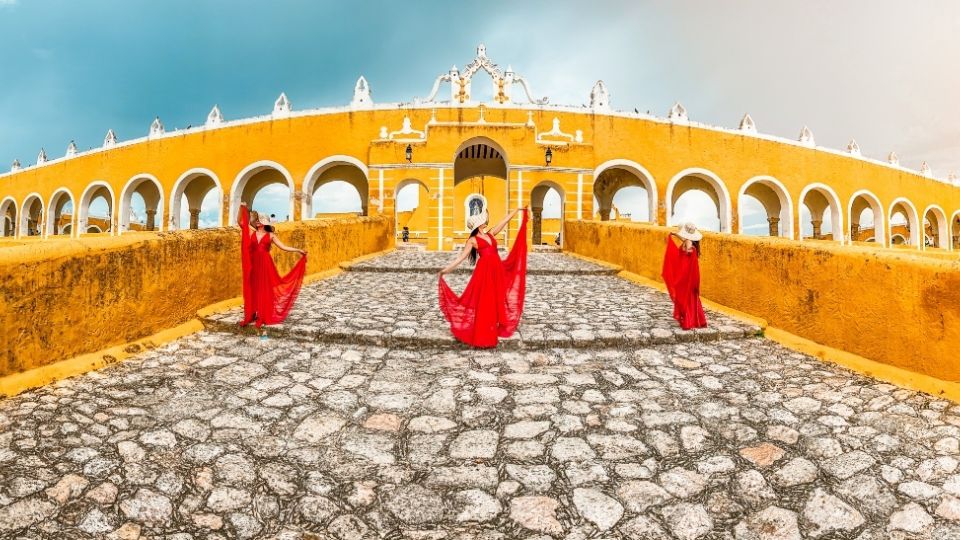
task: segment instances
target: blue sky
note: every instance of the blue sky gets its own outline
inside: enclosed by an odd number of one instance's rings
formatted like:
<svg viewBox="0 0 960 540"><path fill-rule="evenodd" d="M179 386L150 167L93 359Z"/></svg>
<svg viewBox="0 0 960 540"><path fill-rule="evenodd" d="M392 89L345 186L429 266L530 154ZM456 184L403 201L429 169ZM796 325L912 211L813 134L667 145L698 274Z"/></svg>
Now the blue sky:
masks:
<svg viewBox="0 0 960 540"><path fill-rule="evenodd" d="M41 146L52 156L61 156L71 139L82 149L100 145L109 127L123 140L145 135L153 117L159 115L168 129L201 123L212 105L218 103L228 119L268 113L278 93L285 90L296 108L346 104L359 74L368 78L376 101L407 101L427 94L436 75L472 59L476 44L486 42L489 56L529 78L535 94L549 96L553 103L584 104L594 80L607 81L615 108L649 110L662 115L677 99L687 107L693 120L734 127L745 112L750 112L763 132L794 138L804 124L811 126L819 144L841 148L854 136L867 156L881 158L896 149L905 165L916 168L926 159L939 176L960 168L960 70L960 2L946 0L911 3L894 0L674 2L508 2L492 0L479 5L450 2L182 1L0 0L0 167L7 168L14 158L32 164Z"/></svg>

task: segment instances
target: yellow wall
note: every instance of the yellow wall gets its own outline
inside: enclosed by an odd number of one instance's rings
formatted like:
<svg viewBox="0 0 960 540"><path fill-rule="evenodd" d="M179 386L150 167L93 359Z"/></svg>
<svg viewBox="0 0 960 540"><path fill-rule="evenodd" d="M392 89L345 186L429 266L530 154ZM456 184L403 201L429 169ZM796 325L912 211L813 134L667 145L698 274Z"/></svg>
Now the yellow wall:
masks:
<svg viewBox="0 0 960 540"><path fill-rule="evenodd" d="M952 361L960 347L960 262L941 260L906 251L874 249L821 242L804 242L704 233L701 261L703 297L768 321L770 325L816 342L880 362L948 381L960 381L960 363ZM567 222L565 249L585 256L621 265L624 269L659 281L667 228L639 224Z"/></svg>
<svg viewBox="0 0 960 540"><path fill-rule="evenodd" d="M0 377L131 341L170 328L193 318L198 308L241 295L238 229L232 228L168 233L132 233L117 237L94 237L78 239L49 239L0 249L0 314ZM393 218L375 217L278 224L278 231L283 243L308 250L308 273L319 272L361 255L384 250L393 246ZM273 250L281 273L293 265L297 255Z"/></svg>

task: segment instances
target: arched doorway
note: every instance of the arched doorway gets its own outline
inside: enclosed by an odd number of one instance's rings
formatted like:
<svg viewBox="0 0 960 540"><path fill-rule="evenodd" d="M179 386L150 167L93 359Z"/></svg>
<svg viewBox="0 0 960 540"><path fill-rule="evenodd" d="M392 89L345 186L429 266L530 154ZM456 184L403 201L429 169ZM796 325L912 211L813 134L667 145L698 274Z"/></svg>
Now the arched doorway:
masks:
<svg viewBox="0 0 960 540"><path fill-rule="evenodd" d="M406 179L398 183L394 192L395 226L398 241L402 243L412 243L426 245L429 229L429 218L430 210L428 202L430 198L430 192L426 184L417 179Z"/></svg>
<svg viewBox="0 0 960 540"><path fill-rule="evenodd" d="M249 208L267 215L273 215L277 221L287 221L294 218L294 183L290 174L278 163L270 161L261 161L250 165L239 173L231 189L230 224L236 223L241 202L246 202Z"/></svg>
<svg viewBox="0 0 960 540"><path fill-rule="evenodd" d="M793 238L793 205L786 188L778 179L768 176L761 176L750 179L742 186L738 196L738 233L753 236L773 236L789 238Z"/></svg>
<svg viewBox="0 0 960 540"><path fill-rule="evenodd" d="M666 194L667 225L674 225L686 222L693 222L700 228L708 231L731 232L731 203L728 189L717 175L705 169L692 168L679 172L669 183Z"/></svg>
<svg viewBox="0 0 960 540"><path fill-rule="evenodd" d="M853 195L848 206L849 232L851 242L875 242L882 246L886 245L886 233L884 223L884 213L878 197L868 190L860 190Z"/></svg>
<svg viewBox="0 0 960 540"><path fill-rule="evenodd" d="M889 211L889 231L892 243L896 245L901 245L899 243L893 242L894 236L898 235L904 239L903 244L920 247L921 234L918 215L915 206L908 200L904 198L898 198L891 205Z"/></svg>
<svg viewBox="0 0 960 540"><path fill-rule="evenodd" d="M467 141L458 148L454 160L454 197L452 223L453 246L444 246L444 249L455 248L465 242L471 231L466 230L466 220L470 215L487 212L492 221L500 220L506 213L509 206L509 193L507 183L507 160L502 148L496 142L484 137L477 137ZM510 230L509 225L497 240L505 248L508 244Z"/></svg>
<svg viewBox="0 0 960 540"><path fill-rule="evenodd" d="M3 237L12 237L16 236L17 219L17 205L15 200L11 197L5 197L0 203L0 220L2 220L0 231Z"/></svg>
<svg viewBox="0 0 960 540"><path fill-rule="evenodd" d="M931 205L924 211L924 235L929 241L925 241L925 246L929 247L945 249L950 249L949 225L944 211L938 205Z"/></svg>
<svg viewBox="0 0 960 540"><path fill-rule="evenodd" d="M48 204L48 217L46 221L46 233L48 236L57 235L69 235L73 229L72 224L76 213L75 211L74 198L71 192L66 188L60 188L52 195Z"/></svg>
<svg viewBox="0 0 960 540"><path fill-rule="evenodd" d="M122 189L119 207L119 224L118 229L121 233L130 230L153 231L160 230L163 222L163 197L162 186L157 178L148 174L140 174L130 179Z"/></svg>
<svg viewBox="0 0 960 540"><path fill-rule="evenodd" d="M960 249L960 211L958 211L953 214L952 221L951 232L953 249L957 250Z"/></svg>
<svg viewBox="0 0 960 540"><path fill-rule="evenodd" d="M843 226L841 209L839 199L834 191L824 184L812 184L803 189L799 200L800 228L801 239L829 240L843 241Z"/></svg>
<svg viewBox="0 0 960 540"><path fill-rule="evenodd" d="M637 163L623 159L616 159L604 163L595 169L593 190L595 201L595 213L602 222L612 219L627 219L631 221L657 223L657 205L658 197L656 184L648 171Z"/></svg>
<svg viewBox="0 0 960 540"><path fill-rule="evenodd" d="M563 233L565 195L563 190L557 183L550 181L544 181L539 183L531 190L530 205L532 216L532 245L553 245L562 246L564 240Z"/></svg>
<svg viewBox="0 0 960 540"><path fill-rule="evenodd" d="M21 237L38 236L42 235L43 206L43 202L38 193L32 193L25 198L20 214L20 221L19 228Z"/></svg>
<svg viewBox="0 0 960 540"><path fill-rule="evenodd" d="M223 191L218 177L209 169L195 168L183 173L174 185L171 195L170 206L170 230L189 229L196 229L223 226Z"/></svg>
<svg viewBox="0 0 960 540"><path fill-rule="evenodd" d="M323 215L368 214L369 191L368 170L365 164L350 156L331 156L314 165L304 180L303 194L302 219L312 219Z"/></svg>
<svg viewBox="0 0 960 540"><path fill-rule="evenodd" d="M111 187L105 182L98 181L91 184L84 191L79 202L77 229L80 233L92 232L88 229L96 228L98 232L113 232L114 193Z"/></svg>

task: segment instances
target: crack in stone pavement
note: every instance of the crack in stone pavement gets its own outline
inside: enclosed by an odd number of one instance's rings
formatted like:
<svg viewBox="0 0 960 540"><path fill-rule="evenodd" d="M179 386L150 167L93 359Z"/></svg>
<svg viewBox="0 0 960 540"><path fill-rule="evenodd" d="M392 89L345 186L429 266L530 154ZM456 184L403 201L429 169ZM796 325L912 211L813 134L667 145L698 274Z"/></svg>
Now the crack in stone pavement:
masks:
<svg viewBox="0 0 960 540"><path fill-rule="evenodd" d="M376 271L355 270L305 288L288 325L275 337L265 341L241 332L207 330L145 352L125 362L0 401L0 538L108 538L503 539L507 538L752 539L960 539L960 407L943 399L881 383L750 335L753 329L711 312L711 322L732 328L691 339L606 341L604 332L651 331L643 325L676 333L664 295L580 266L577 273L534 274L529 280L524 332L540 328L544 345L474 351L442 339L443 319L435 311L435 276L428 271L389 268L430 268L441 259L411 252L411 261L396 253ZM561 269L571 258L551 253L537 263ZM415 331L404 340L382 339L404 328ZM376 338L349 340L352 334L377 330ZM450 279L460 288L467 275Z"/></svg>

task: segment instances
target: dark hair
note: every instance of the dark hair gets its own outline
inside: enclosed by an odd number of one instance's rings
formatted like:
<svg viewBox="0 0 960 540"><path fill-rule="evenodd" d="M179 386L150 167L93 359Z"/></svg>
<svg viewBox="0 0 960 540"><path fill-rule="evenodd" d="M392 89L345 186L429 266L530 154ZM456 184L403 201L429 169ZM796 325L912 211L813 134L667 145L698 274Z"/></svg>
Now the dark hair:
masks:
<svg viewBox="0 0 960 540"><path fill-rule="evenodd" d="M699 240L697 241L692 241L692 244L696 251L698 258L700 257L701 251L700 245L700 241Z"/></svg>
<svg viewBox="0 0 960 540"><path fill-rule="evenodd" d="M476 247L471 249L469 257L471 264L475 264L478 258L478 251ZM476 227L470 234L470 238L474 238L479 234L480 227Z"/></svg>
<svg viewBox="0 0 960 540"><path fill-rule="evenodd" d="M269 233L273 233L275 229L274 228L272 225L264 225L264 230Z"/></svg>

